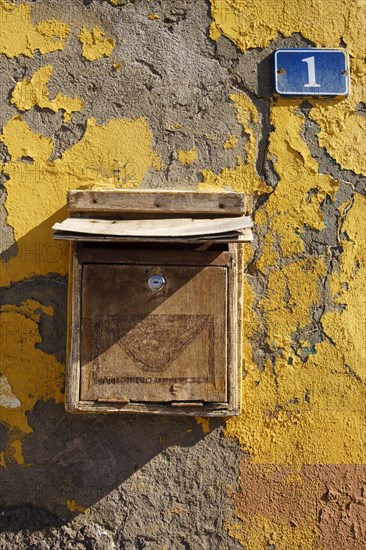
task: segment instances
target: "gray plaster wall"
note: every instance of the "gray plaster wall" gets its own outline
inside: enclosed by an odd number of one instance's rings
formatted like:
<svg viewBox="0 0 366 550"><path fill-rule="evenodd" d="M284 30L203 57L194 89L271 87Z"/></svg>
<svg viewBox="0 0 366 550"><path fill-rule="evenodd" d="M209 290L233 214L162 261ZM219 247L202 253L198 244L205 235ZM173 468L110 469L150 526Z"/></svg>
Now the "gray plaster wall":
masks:
<svg viewBox="0 0 366 550"><path fill-rule="evenodd" d="M90 549L161 550L240 549L242 545L228 535L227 524L234 516L234 504L229 494L237 488L240 462L243 454L236 442L224 438L224 423L220 420L211 421L209 434L194 419L127 416L77 416L66 414L63 406L50 400L39 404L27 415L32 431L23 439L23 452L27 467L12 463L2 472L0 507L0 549ZM280 36L267 49L253 49L244 54L223 36L215 43L209 38L210 4L204 0L121 1L117 7L105 0L36 0L31 2L34 23L49 18L62 19L75 31L63 51L47 54L46 61L55 68L49 84L50 98L59 93L83 98L84 110L73 115L71 124L65 124L61 113L35 108L23 114L23 118L35 132L51 137L55 142L53 158L58 158L84 135L87 118L94 116L100 124L115 118L147 116L154 138L153 148L162 158L164 170L149 172L143 183L146 188L182 187L194 189L202 179L200 170L204 167L216 172L236 165L236 151L222 148L223 141L235 134L241 153L248 139L237 119L229 94L238 92L247 94L261 113L257 173L274 190L279 179L266 155L269 131L269 104L272 98L270 54L277 47L306 46L310 43L297 34L285 39ZM56 314L51 318L40 313L41 349L64 362L67 295L67 280L55 273L15 283L3 290L1 303L18 305L28 298L52 305ZM19 111L9 101L15 82L27 78L46 63L44 57L36 52L33 58L0 56L1 94L0 125L4 124ZM339 204L361 187L360 176L340 168L317 143L317 124L307 118L307 105L304 101L302 109L305 119L303 138L320 164L322 173L328 173L340 182ZM81 56L81 46L76 37L81 26L99 26L117 41L112 57L123 60L122 72L113 71L110 57L91 62ZM315 256L330 245L332 254L328 262L336 262L339 244L337 234L336 204L325 201L322 208L328 220L327 233L304 231L303 237L308 253ZM12 228L7 224L4 206L7 180L3 178L0 194L0 216L3 260L5 264L17 251ZM264 334L258 334L254 343L255 359L259 370L275 351L267 348ZM183 166L176 157L176 149L189 149L194 146L198 152L198 162ZM255 270L255 258L248 268L248 275L259 295L265 283L261 274ZM314 325L311 332L314 344L324 339L318 313L314 310ZM8 428L0 422L0 451L5 447ZM254 197L254 215L270 194ZM67 500L76 502L87 511L72 511L64 504ZM8 151L2 146L0 157L5 163ZM324 311L328 297L324 294L319 311ZM155 13L159 19L149 20L148 13ZM260 234L254 244L258 254Z"/></svg>

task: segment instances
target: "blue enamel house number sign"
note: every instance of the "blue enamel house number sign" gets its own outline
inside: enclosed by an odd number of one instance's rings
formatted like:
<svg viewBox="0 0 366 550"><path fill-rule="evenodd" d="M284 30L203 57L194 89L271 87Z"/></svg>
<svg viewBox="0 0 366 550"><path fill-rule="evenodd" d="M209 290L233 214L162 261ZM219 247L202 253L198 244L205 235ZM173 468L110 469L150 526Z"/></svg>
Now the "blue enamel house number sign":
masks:
<svg viewBox="0 0 366 550"><path fill-rule="evenodd" d="M349 91L349 63L347 51L340 49L311 48L305 49L300 49L282 49L276 50L274 55L275 87L275 92L282 96L313 96L344 97L348 95Z"/></svg>

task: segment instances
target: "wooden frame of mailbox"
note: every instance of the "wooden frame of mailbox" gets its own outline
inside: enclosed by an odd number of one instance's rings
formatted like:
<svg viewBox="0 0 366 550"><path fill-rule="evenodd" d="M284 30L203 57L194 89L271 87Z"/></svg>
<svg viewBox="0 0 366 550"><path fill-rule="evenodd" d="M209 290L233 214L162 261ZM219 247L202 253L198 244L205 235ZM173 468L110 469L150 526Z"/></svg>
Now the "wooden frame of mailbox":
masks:
<svg viewBox="0 0 366 550"><path fill-rule="evenodd" d="M224 242L220 239L195 237L171 238L158 237L145 239L118 237L72 235L65 237L72 241L71 252L71 278L69 303L71 307L71 324L68 334L68 352L69 358L66 375L66 410L70 412L89 413L141 413L175 415L204 416L208 417L237 415L240 411L240 403L242 347L241 343L242 323L243 243L231 238L232 242ZM81 348L81 292L83 263L113 263L127 265L136 265L147 262L153 255L154 265L185 266L222 266L228 268L227 315L227 401L222 403L202 403L202 405L187 403L126 402L88 401L80 399ZM243 215L245 211L245 199L243 195L232 193L221 194L160 192L115 192L71 191L68 195L68 206L71 217L119 218L156 216L156 210L162 218L186 215L214 216ZM143 260L140 252L132 248L133 243L144 244ZM112 252L104 247L102 243L118 243L118 247ZM168 251L162 247L169 246Z"/></svg>

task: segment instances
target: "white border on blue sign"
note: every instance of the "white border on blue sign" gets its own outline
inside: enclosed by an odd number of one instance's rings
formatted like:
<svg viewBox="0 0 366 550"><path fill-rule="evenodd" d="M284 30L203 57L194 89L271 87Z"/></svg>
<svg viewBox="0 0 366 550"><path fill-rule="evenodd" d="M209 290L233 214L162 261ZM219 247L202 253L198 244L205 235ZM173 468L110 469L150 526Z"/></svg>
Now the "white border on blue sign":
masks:
<svg viewBox="0 0 366 550"><path fill-rule="evenodd" d="M275 61L274 65L275 81L275 93L281 96L290 96L294 97L301 96L306 96L310 97L312 96L335 97L347 97L350 91L349 58L348 52L342 48L282 48L275 51ZM330 52L338 52L343 53L345 60L345 67L349 73L346 76L346 91L343 93L337 93L311 92L307 91L301 92L279 92L278 90L277 69L278 71L277 58L277 54L281 52L309 52L313 51Z"/></svg>

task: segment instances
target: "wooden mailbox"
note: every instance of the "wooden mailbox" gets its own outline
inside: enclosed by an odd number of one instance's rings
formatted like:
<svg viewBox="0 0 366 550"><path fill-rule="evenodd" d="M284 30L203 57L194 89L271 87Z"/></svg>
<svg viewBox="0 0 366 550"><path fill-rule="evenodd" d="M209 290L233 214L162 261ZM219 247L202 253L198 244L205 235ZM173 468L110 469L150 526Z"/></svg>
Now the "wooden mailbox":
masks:
<svg viewBox="0 0 366 550"><path fill-rule="evenodd" d="M233 193L147 192L139 191L70 191L68 195L69 218L60 224L56 224L54 238L72 240L71 304L69 350L66 385L66 407L68 411L172 414L179 415L222 416L238 414L240 408L243 241L251 239L251 219L245 215L244 195Z"/></svg>

